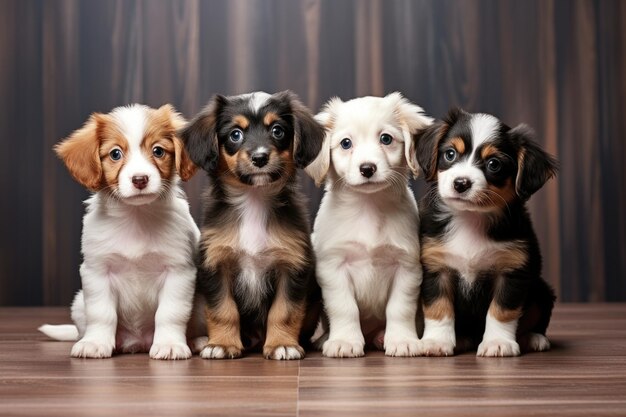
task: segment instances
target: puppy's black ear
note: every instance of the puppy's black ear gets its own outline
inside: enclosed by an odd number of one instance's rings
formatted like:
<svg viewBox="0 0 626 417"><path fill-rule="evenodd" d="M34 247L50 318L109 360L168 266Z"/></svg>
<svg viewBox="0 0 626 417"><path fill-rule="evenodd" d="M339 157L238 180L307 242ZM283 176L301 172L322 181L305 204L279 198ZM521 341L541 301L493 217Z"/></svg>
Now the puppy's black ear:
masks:
<svg viewBox="0 0 626 417"><path fill-rule="evenodd" d="M191 120L183 129L179 130L178 135L183 142L191 160L197 165L201 167L208 172L212 172L217 168L219 159L219 152L217 130L217 121L219 114L229 99L221 95L215 95L206 107Z"/></svg>
<svg viewBox="0 0 626 417"><path fill-rule="evenodd" d="M437 121L426 128L419 131L415 134L415 141L417 144L416 150L417 160L423 172L424 172L425 180L429 182L436 180L437 173L438 151L439 143L441 139L446 133L448 129L448 125L442 121Z"/></svg>
<svg viewBox="0 0 626 417"><path fill-rule="evenodd" d="M516 188L516 192L522 200L526 200L537 191L551 178L555 176L558 170L558 162L541 148L534 140L534 133L531 128L526 125L522 124L512 129L508 132L512 139L519 144L518 159L518 170L515 184Z"/></svg>
<svg viewBox="0 0 626 417"><path fill-rule="evenodd" d="M303 104L293 92L288 90L276 94L279 100L288 100L290 104L294 126L294 147L293 156L296 166L301 169L306 167L317 157L320 152L324 138L325 133L324 129L315 119L311 111Z"/></svg>

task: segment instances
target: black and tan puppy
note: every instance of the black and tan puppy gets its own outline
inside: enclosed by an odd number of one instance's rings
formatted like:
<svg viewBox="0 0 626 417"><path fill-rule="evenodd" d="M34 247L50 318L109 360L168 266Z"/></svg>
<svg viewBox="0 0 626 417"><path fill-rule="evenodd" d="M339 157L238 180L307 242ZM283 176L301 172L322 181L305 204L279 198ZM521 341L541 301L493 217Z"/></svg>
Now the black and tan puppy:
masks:
<svg viewBox="0 0 626 417"><path fill-rule="evenodd" d="M443 120L426 129L418 141L418 160L432 188L420 203L420 221L421 257L423 265L422 301L426 328L421 342L423 355L435 356L452 355L458 342L466 348L478 346L477 356L515 356L520 354L520 349L540 351L549 349L550 345L545 335L554 302L553 291L541 277L541 254L525 203L549 179L556 174L556 162L532 140L530 130L524 124L511 129L493 116L485 114L471 114L455 109Z"/></svg>
<svg viewBox="0 0 626 417"><path fill-rule="evenodd" d="M293 93L286 91L271 95L261 92L229 97L216 95L206 107L180 134L193 161L208 172L210 183L206 194L200 246L201 258L197 290L202 299L209 341L198 349L202 358L237 358L246 350L263 347L263 355L269 359L300 359L304 357L303 342L309 339L314 329L320 293L315 280L314 257L311 245L309 220L304 198L297 183L296 170L309 164L319 154L324 134L323 129Z"/></svg>

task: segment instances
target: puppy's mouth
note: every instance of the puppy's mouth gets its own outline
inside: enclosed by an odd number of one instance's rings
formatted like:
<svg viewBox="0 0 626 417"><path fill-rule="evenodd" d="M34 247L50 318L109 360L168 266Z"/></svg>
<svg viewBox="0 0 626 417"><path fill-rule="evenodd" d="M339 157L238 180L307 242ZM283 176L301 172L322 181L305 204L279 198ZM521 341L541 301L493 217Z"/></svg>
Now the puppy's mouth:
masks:
<svg viewBox="0 0 626 417"><path fill-rule="evenodd" d="M367 181L357 184L351 184L347 182L346 183L349 187L359 192L366 193L374 193L382 190L392 185L386 181Z"/></svg>
<svg viewBox="0 0 626 417"><path fill-rule="evenodd" d="M281 179L282 175L279 171L270 171L268 172L246 173L240 173L238 176L240 181L244 184L251 186L259 186L268 185L276 182Z"/></svg>
<svg viewBox="0 0 626 417"><path fill-rule="evenodd" d="M484 200L482 200L478 197L473 197L471 198L459 196L442 196L442 199L445 204L454 209L463 211L484 212L492 212L496 207L492 204L490 204Z"/></svg>
<svg viewBox="0 0 626 417"><path fill-rule="evenodd" d="M129 196L125 196L121 198L124 202L130 205L134 205L136 206L148 204L153 202L159 197L159 193L143 193L141 194L137 194Z"/></svg>

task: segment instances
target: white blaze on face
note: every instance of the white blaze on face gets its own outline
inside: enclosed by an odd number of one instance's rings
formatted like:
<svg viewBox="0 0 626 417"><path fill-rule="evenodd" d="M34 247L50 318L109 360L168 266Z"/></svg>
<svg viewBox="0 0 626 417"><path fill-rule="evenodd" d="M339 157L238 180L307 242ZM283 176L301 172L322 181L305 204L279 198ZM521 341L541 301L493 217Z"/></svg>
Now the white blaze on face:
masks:
<svg viewBox="0 0 626 417"><path fill-rule="evenodd" d="M149 196L153 199L157 196L161 188L161 179L160 174L157 168L153 163L151 155L147 155L142 148L142 144L148 123L147 114L149 110L146 106L138 105L131 105L133 106L122 107L115 110L111 113L119 130L127 141L128 147L124 156L124 166L120 171L118 177L118 186L120 195L124 198L130 198L144 195ZM141 190L135 187L132 182L133 176L146 176L148 180L147 186ZM145 203L142 198L136 203Z"/></svg>

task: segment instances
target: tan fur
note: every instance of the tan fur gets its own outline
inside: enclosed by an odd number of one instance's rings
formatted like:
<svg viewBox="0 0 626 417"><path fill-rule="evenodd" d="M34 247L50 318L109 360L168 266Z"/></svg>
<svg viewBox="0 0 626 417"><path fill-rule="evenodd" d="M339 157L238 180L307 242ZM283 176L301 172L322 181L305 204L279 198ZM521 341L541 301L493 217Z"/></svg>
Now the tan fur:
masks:
<svg viewBox="0 0 626 417"><path fill-rule="evenodd" d="M62 160L70 173L75 180L88 189L92 191L97 191L101 189L103 185L103 175L99 152L100 145L99 126L108 119L105 115L95 113L88 120L83 127L75 131L67 138L54 147L55 152Z"/></svg>
<svg viewBox="0 0 626 417"><path fill-rule="evenodd" d="M239 128L244 129L244 130L248 128L250 124L250 121L245 116L241 115L235 115L233 118L233 124L237 125Z"/></svg>
<svg viewBox="0 0 626 417"><path fill-rule="evenodd" d="M433 301L431 304L423 306L424 318L439 321L448 318L454 318L454 307L451 299L446 296L443 296Z"/></svg>
<svg viewBox="0 0 626 417"><path fill-rule="evenodd" d="M206 228L201 231L201 242L203 242L204 258L204 268L211 270L217 270L218 266L237 262L238 252L235 248L238 248L238 230L236 222L231 221L221 227Z"/></svg>
<svg viewBox="0 0 626 417"><path fill-rule="evenodd" d="M456 149L456 151L460 154L464 154L465 152L465 144L462 138L456 137L450 140L451 145Z"/></svg>
<svg viewBox="0 0 626 417"><path fill-rule="evenodd" d="M291 303L288 299L281 283L274 299L268 315L267 324L267 332L265 344L263 348L264 357L271 358L276 348L280 346L287 346L296 347L303 356L304 352L299 345L299 336L305 315L306 303L303 301L299 303Z"/></svg>
<svg viewBox="0 0 626 417"><path fill-rule="evenodd" d="M502 187L498 187L492 184L488 184L488 192L481 198L479 204L486 206L495 206L500 208L504 208L507 204L511 202L515 199L517 195L512 181L509 177L505 183Z"/></svg>
<svg viewBox="0 0 626 417"><path fill-rule="evenodd" d="M490 315L500 322L505 323L515 320L519 319L522 313L521 307L516 309L505 309L504 307L500 306L494 301L490 304L489 311L488 311Z"/></svg>
<svg viewBox="0 0 626 417"><path fill-rule="evenodd" d="M431 238L426 238L422 244L421 253L421 262L431 270L435 272L449 269L447 265L447 258L448 254L444 247L444 243L437 239Z"/></svg>
<svg viewBox="0 0 626 417"><path fill-rule="evenodd" d="M243 350L243 346L240 335L239 313L235 302L230 293L230 291L224 294L218 307L214 309L205 306L205 317L207 325L208 342L207 346L218 346L224 349L227 357L234 358L241 356Z"/></svg>
<svg viewBox="0 0 626 417"><path fill-rule="evenodd" d="M280 116L277 114L273 112L269 112L264 116L263 121L264 125L268 126L268 127L278 120L280 120Z"/></svg>
<svg viewBox="0 0 626 417"><path fill-rule="evenodd" d="M499 153L498 149L495 146L488 144L487 145L483 146L481 150L481 157L484 161L485 160Z"/></svg>

